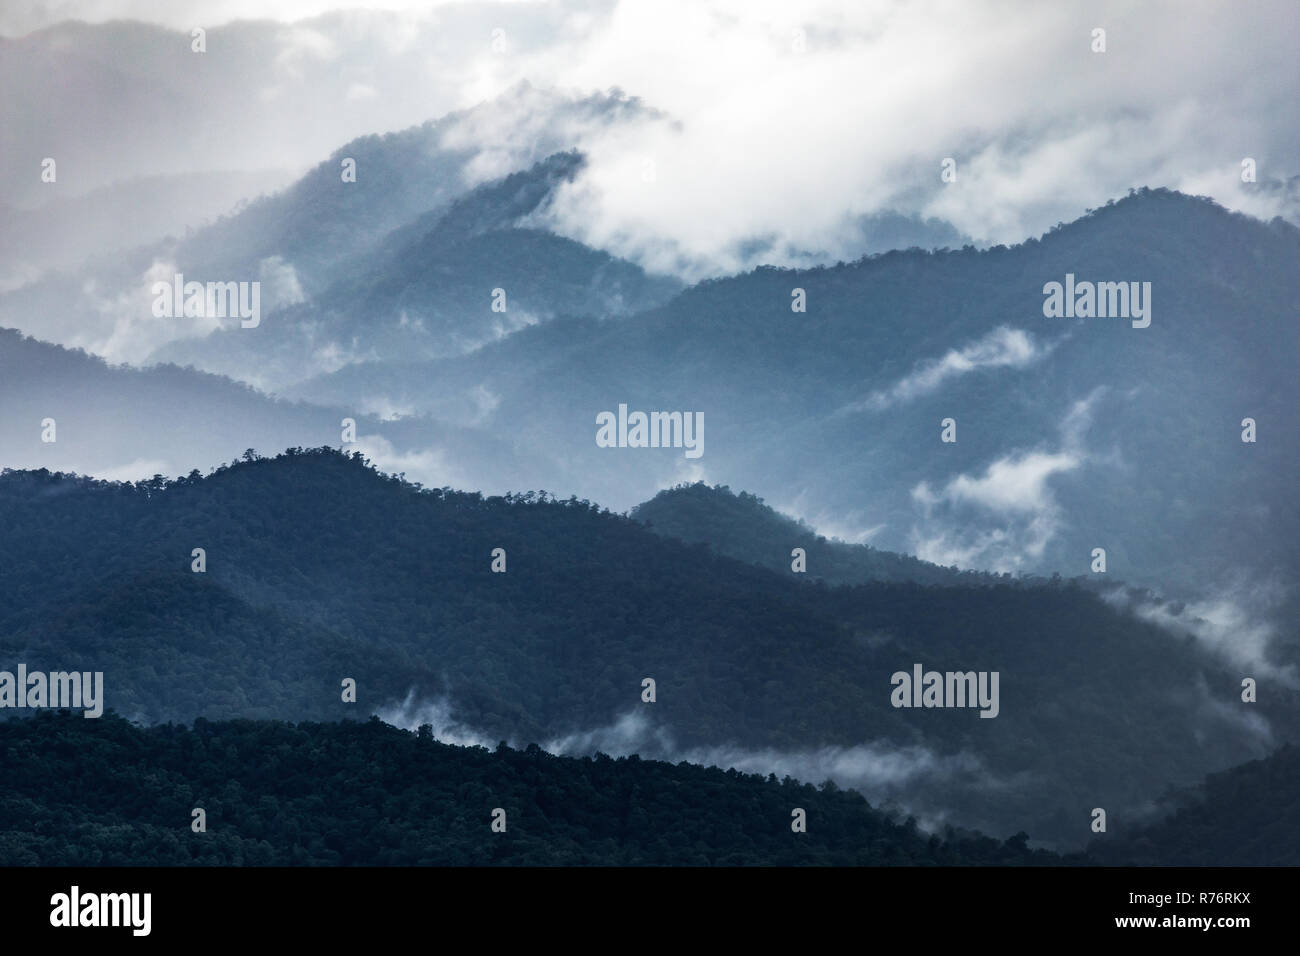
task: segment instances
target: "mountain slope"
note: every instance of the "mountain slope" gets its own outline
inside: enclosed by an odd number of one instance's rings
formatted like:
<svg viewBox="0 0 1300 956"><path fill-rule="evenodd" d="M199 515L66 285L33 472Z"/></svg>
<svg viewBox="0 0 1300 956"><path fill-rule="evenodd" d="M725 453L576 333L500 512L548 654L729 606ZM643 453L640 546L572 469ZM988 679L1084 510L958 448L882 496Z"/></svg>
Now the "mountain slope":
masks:
<svg viewBox="0 0 1300 956"><path fill-rule="evenodd" d="M1266 224L1177 193L1144 190L1016 248L888 254L830 268L796 271L767 268L694 286L657 310L547 340L521 377L506 342L423 370L455 384L458 400L436 385L427 399L471 411L482 428L507 430L533 451L561 462L564 486L625 508L685 479L743 487L784 509L830 520L850 534L874 530L872 544L942 564L1015 572L1088 574L1094 547L1107 549L1107 574L1189 596L1237 589L1243 576L1284 588L1300 571L1300 514L1286 479L1300 455L1292 411L1300 402L1294 370L1300 361L1300 231L1280 220ZM697 410L707 421L703 457L688 461L680 449L601 448L596 443L596 415L622 403L632 411ZM1128 319L1045 318L1044 286L1071 275L1082 281L1151 282L1152 324L1139 330ZM395 392L419 398L418 367L395 369ZM374 366L351 384L384 392L384 369ZM493 393L491 409L481 410L466 394L481 388ZM1258 441L1241 441L1245 418L1256 421ZM955 443L941 442L941 422L956 422ZM806 294L807 312L790 310L796 288ZM347 395L342 379L316 394Z"/></svg>
<svg viewBox="0 0 1300 956"><path fill-rule="evenodd" d="M244 716L337 716L342 678L358 678L358 706L413 725L430 708L473 737L541 742L574 753L592 747L752 767L811 766L801 777L836 776L881 800L896 799L918 812L1007 835L1022 827L1046 839L1081 840L1092 806L1134 807L1167 782L1191 783L1202 774L1266 753L1300 715L1296 691L1260 674L1260 704L1239 703L1239 673L1161 628L1129 616L1076 586L974 583L942 588L891 582L832 589L690 547L584 503L418 490L328 449L239 463L206 478L115 487L36 472L8 472L0 480L0 524L14 543L0 557L0 657L37 668L105 671L108 706L151 720ZM927 669L1000 672L1001 697L997 719L981 719L973 708L895 708L890 675L918 664ZM238 670L220 636L226 628L238 636ZM189 571L195 547L206 549L206 573ZM490 570L496 547L507 552L507 573ZM658 682L653 705L640 698L646 676Z"/></svg>
<svg viewBox="0 0 1300 956"><path fill-rule="evenodd" d="M924 584L958 584L996 577L941 567L909 556L825 538L805 523L776 512L759 497L743 492L736 494L724 486L709 487L703 481L666 490L632 509L629 516L661 534L693 543L711 544L719 553L781 572L793 573L791 551L797 547L805 551L807 576L834 584L858 584L876 581L912 581Z"/></svg>
<svg viewBox="0 0 1300 956"><path fill-rule="evenodd" d="M405 303L438 311L438 291L463 268L475 269L473 303L491 302L492 289L514 280L520 296L511 328L574 308L641 309L660 302L679 286L672 280L646 279L636 267L515 221L527 217L522 210L481 237L471 231L476 217L453 217L457 239L480 248L444 249L446 264L423 257L414 268L380 276L391 254L423 237L454 204L478 190L470 208L508 209L491 185L573 147L581 132L612 127L652 115L639 101L616 91L574 98L521 84L495 99L397 132L358 137L333 152L288 187L252 201L186 235L125 250L72 271L48 274L0 294L0 327L14 327L47 341L87 347L118 360L188 363L269 389L364 358L410 358L402 350L385 350L386 324L401 322L402 310L376 315L362 292L378 289L391 299L413 286ZM240 330L237 320L211 320L232 335L201 338L211 327L192 318L152 322L152 283L179 275L198 282L261 282L263 327ZM506 318L476 307L459 337L435 347L418 338L417 356L457 353ZM296 346L307 340L306 371L299 370L276 334L281 321L291 326L278 332ZM348 326L347 335L327 336L314 325L330 309ZM483 130L511 127L510 145L485 145ZM442 304L444 316L460 311L463 292L450 291ZM436 299L430 303L418 285L426 271ZM344 161L355 161L355 181L344 180ZM504 265L510 270L487 279L477 274ZM591 301L569 297L582 284ZM263 351L248 350L251 335Z"/></svg>
<svg viewBox="0 0 1300 956"><path fill-rule="evenodd" d="M681 288L676 279L646 276L638 267L541 229L523 226L548 203L554 188L575 176L584 162L576 153L558 153L526 170L478 187L443 210L421 216L388 234L373 250L359 250L331 269L338 277L320 292L275 311L259 329L226 328L202 340L179 340L159 349L154 357L242 377L253 367L259 379L279 388L318 372L322 366L369 358L412 360L463 353L521 327L551 319L558 314L621 315L660 304Z"/></svg>
<svg viewBox="0 0 1300 956"><path fill-rule="evenodd" d="M1088 850L1100 861L1110 864L1196 866L1300 866L1300 750L1289 744L1270 755L1209 776L1198 786L1170 792L1159 802L1169 815L1155 824L1126 827L1106 838L1097 838Z"/></svg>
<svg viewBox="0 0 1300 956"><path fill-rule="evenodd" d="M1061 860L1048 852L1027 850L1022 838L1001 842L971 833L931 839L910 822L893 822L852 792L691 766L627 758L564 759L540 751L451 746L379 723L292 724L244 721L139 729L112 715L91 722L74 716L42 714L30 720L0 722L0 765L10 768L0 785L0 865L346 865L1053 865ZM195 834L190 827L192 808L204 808L206 832ZM791 832L792 809L806 811L807 832ZM505 810L505 832L491 830L494 809Z"/></svg>
<svg viewBox="0 0 1300 956"><path fill-rule="evenodd" d="M509 444L470 429L446 425L421 417L388 422L355 408L314 406L273 399L243 384L195 370L163 365L145 369L109 365L100 358L30 339L13 330L0 330L0 403L7 412L0 420L1 465L12 468L43 468L130 479L211 469L249 449L341 444L344 418L355 419L357 446L401 469L405 461L416 464L424 477L504 489L540 472L517 459ZM46 419L54 420L54 442L44 441Z"/></svg>

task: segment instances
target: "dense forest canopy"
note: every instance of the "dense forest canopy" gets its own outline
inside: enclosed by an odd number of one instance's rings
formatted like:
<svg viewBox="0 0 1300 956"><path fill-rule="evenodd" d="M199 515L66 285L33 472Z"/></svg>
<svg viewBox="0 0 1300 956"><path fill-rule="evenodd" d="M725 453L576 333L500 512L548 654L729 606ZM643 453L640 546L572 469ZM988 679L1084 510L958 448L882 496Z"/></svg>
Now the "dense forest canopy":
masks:
<svg viewBox="0 0 1300 956"><path fill-rule="evenodd" d="M841 781L889 799L900 771L914 809L1005 837L1021 829L1068 848L1087 841L1090 808L1106 805L1116 819L1137 811L1154 792L1268 753L1299 722L1296 692L1262 674L1258 704L1239 701L1240 674L1187 637L1135 618L1071 582L1028 583L961 574L945 587L899 578L838 587L781 569L766 550L739 561L709 544L678 541L588 502L539 492L496 496L418 487L339 451L293 449L272 459L254 453L206 475L115 484L39 471L0 475L0 520L19 547L0 553L0 657L36 669L103 671L107 707L142 722L237 718L335 721L433 700L479 739L544 744L619 730L633 716L642 735L620 745L647 756L808 767L810 761L851 767ZM890 703L890 675L919 663L936 670L999 672L1003 703L995 721L967 709L898 709ZM902 768L884 777L875 755L884 752ZM881 555L887 566L934 573L895 556ZM356 703L341 700L343 679L357 681ZM647 676L658 682L656 703L640 698ZM506 551L506 573L492 572L494 549ZM736 540L763 541L762 522ZM196 547L205 552L204 573L192 571Z"/></svg>
<svg viewBox="0 0 1300 956"><path fill-rule="evenodd" d="M1052 853L1028 850L1023 833L1004 842L969 833L927 836L911 821L890 820L852 791L689 765L601 755L580 759L553 756L539 749L456 747L431 739L427 727L410 733L377 721L293 724L270 721L195 722L192 729L169 724L139 729L114 714L92 722L64 712L0 723L0 865L1039 865L1060 862ZM792 830L796 808L805 811L806 831ZM194 809L203 809L205 832L194 832ZM491 828L496 809L504 810L504 833Z"/></svg>

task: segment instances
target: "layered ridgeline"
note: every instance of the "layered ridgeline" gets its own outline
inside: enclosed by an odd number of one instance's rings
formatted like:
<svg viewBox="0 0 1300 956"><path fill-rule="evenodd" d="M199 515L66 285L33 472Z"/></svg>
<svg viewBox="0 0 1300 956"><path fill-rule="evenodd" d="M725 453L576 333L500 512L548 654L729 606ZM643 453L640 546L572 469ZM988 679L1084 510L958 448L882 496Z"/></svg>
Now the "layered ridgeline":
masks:
<svg viewBox="0 0 1300 956"><path fill-rule="evenodd" d="M436 742L429 724L408 732L379 722L300 723L241 721L138 727L111 713L99 721L45 711L26 721L0 722L0 762L10 770L0 782L0 865L1061 865L1296 865L1300 858L1296 812L1300 767L1294 747L1210 777L1201 787L1170 794L1161 807L1183 804L1173 815L1147 827L1120 827L1090 844L1087 855L1060 856L1027 848L1024 833L1002 841L948 828L937 838L871 807L861 795L838 787L627 757L560 757L537 748L459 746ZM194 808L203 808L203 832L194 831Z"/></svg>
<svg viewBox="0 0 1300 956"><path fill-rule="evenodd" d="M696 285L657 310L625 319L527 330L464 357L434 363L361 363L297 388L298 397L338 403L385 398L395 406L432 410L511 435L522 451L561 462L563 485L619 508L629 507L667 485L700 478L745 489L849 536L946 565L1071 576L1091 572L1094 548L1105 548L1108 575L1199 596L1232 593L1251 617L1300 573L1300 514L1289 481L1300 447L1294 416L1300 391L1300 231L1280 220L1267 224L1181 194L1144 190L1013 248L894 252L824 269L765 269ZM605 448L597 445L597 414L634 410L700 412L705 423L701 456L688 458L682 448ZM1075 283L1077 306L1089 282L1096 313L1098 282L1138 283L1126 317L1054 318L1045 285ZM1117 290L1102 292L1108 312L1124 305ZM1247 417L1255 422L1255 442L1242 442ZM952 443L942 441L944 420L953 419Z"/></svg>
<svg viewBox="0 0 1300 956"><path fill-rule="evenodd" d="M442 474L445 480L493 490L521 486L537 473L515 454L510 443L476 430L417 416L387 421L355 410L276 400L248 386L217 375L165 365L142 369L108 364L101 358L28 338L13 330L0 329L0 446L4 449L3 466L15 468L44 468L128 479L207 470L253 447L276 448L340 444L349 418L360 447L402 470L404 461Z"/></svg>
<svg viewBox="0 0 1300 956"><path fill-rule="evenodd" d="M374 357L399 357L404 361L461 354L514 331L561 315L624 315L662 303L682 287L675 279L647 276L639 267L526 223L551 201L554 190L582 170L582 156L560 152L528 169L479 186L446 207L438 207L396 227L370 248L355 250L331 264L328 284L295 302L283 302L257 330L232 325L205 339L181 339L156 351L154 358L194 365L281 388L318 373L323 361L331 367Z"/></svg>
<svg viewBox="0 0 1300 956"><path fill-rule="evenodd" d="M945 588L898 580L835 588L667 538L584 501L422 490L371 470L360 459L324 449L238 463L207 477L117 486L43 472L7 472L0 480L0 519L10 545L0 556L0 659L36 670L103 671L105 706L141 721L229 718L335 719L377 713L404 725L433 721L441 738L540 744L559 752L633 752L858 786L875 801L895 799L930 822L949 820L1005 837L1019 830L1071 845L1088 838L1089 812L1099 806L1121 819L1163 788L1267 753L1300 717L1296 692L1270 674L1258 672L1258 704L1241 702L1242 672L1203 652L1193 638L1132 617L1081 587L958 579ZM922 671L998 673L997 699L966 707L895 707L893 674ZM343 701L343 680L356 680L357 703Z"/></svg>
<svg viewBox="0 0 1300 956"><path fill-rule="evenodd" d="M1041 585L1060 583L1062 575L1042 576L1022 571L997 573L941 566L909 555L827 537L804 521L777 511L756 495L698 481L679 484L632 508L628 515L656 533L688 542L707 545L720 554L760 565L788 576L796 573L831 584L852 585L872 582L905 581L939 585L1018 582ZM1174 633L1192 636L1226 663L1255 664L1294 687L1297 678L1293 664L1277 667L1264 663L1268 657L1294 661L1294 633L1260 624L1228 601L1183 602L1169 599L1153 589L1122 582L1107 574L1093 573L1070 576L1069 583L1093 591L1110 603L1159 624ZM1247 600L1268 589L1254 590L1247 581L1241 589Z"/></svg>
<svg viewBox="0 0 1300 956"><path fill-rule="evenodd" d="M193 727L136 728L115 714L93 722L75 716L43 714L30 721L0 722L0 764L9 769L0 785L0 865L1051 865L1062 861L1048 852L1027 850L1023 834L1004 842L973 834L950 833L943 841L918 830L914 821L892 821L853 792L767 777L631 758L564 758L539 750L450 746L431 739L428 726L414 733L380 723L196 722ZM195 807L203 808L203 833L193 830Z"/></svg>
<svg viewBox="0 0 1300 956"><path fill-rule="evenodd" d="M616 94L574 101L521 90L511 97L399 133L350 142L293 185L191 235L0 294L0 322L48 341L80 341L113 356L190 364L357 416L425 415L485 432L528 463L532 482L627 509L667 485L700 478L745 488L848 537L944 565L1071 576L1091 572L1094 549L1105 549L1107 574L1229 611L1250 630L1276 629L1295 663L1297 597L1288 584L1300 570L1300 519L1286 480L1300 450L1289 418L1300 397L1292 370L1300 359L1300 230L1229 213L1210 202L1164 191L1142 191L1014 248L894 252L824 269L764 269L687 288L545 230L552 199L584 174L566 129L622 122L645 108ZM198 282L259 281L261 317L254 329L237 318L152 317L152 284L179 275ZM607 448L596 443L598 414L627 411L692 413L706 424L697 458L675 448ZM367 446L367 452L427 483L492 488L498 462L458 453L452 475L439 451L392 456ZM518 114L520 104L547 117L513 153L490 163L467 133ZM1066 317L1049 317L1048 284L1076 290ZM239 446L283 447L335 438L249 439ZM1126 316L1083 317L1086 287L1093 311L1126 311ZM357 159L357 182L342 182L341 164ZM139 433L133 421L103 436Z"/></svg>
<svg viewBox="0 0 1300 956"><path fill-rule="evenodd" d="M857 584L881 581L905 581L941 585L986 583L1012 580L1011 574L997 575L940 566L906 555L827 538L805 522L775 511L759 497L745 492L733 493L728 487L696 482L667 489L632 509L629 516L660 534L690 542L708 544L719 553L781 572L795 573L796 564L811 580L823 580L831 584Z"/></svg>
<svg viewBox="0 0 1300 956"><path fill-rule="evenodd" d="M639 102L614 93L574 99L521 86L490 103L395 133L362 137L346 144L291 185L240 206L210 225L0 291L0 323L47 341L85 345L112 357L191 365L272 390L364 359L409 360L456 355L513 331L561 315L624 315L660 304L683 286L674 278L648 276L641 268L538 227L556 191L580 173L584 159L571 151L576 131L626 122L647 113ZM253 312L252 285L257 282L257 316L205 306L200 316L176 310L159 316L155 283L174 283L178 274L184 283L246 283L246 311ZM482 147L483 130L517 123L521 114L532 119L507 148Z"/></svg>

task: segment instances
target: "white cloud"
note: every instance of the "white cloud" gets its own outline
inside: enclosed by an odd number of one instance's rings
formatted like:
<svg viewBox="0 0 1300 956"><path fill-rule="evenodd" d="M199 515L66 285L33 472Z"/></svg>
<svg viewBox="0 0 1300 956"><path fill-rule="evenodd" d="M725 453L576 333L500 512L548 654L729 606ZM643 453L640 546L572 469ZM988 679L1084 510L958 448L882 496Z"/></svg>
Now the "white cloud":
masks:
<svg viewBox="0 0 1300 956"><path fill-rule="evenodd" d="M337 59L340 54L335 40L321 31L303 26L285 28L281 33L281 45L274 62L277 69L288 78L295 81L300 81L304 78L303 61L311 59L327 62Z"/></svg>
<svg viewBox="0 0 1300 956"><path fill-rule="evenodd" d="M862 401L846 407L843 411L878 411L934 392L949 380L983 368L1021 368L1040 360L1050 352L1052 346L1039 346L1028 332L1000 325L981 338L960 348L952 349L940 358L920 363L917 369L887 389L875 392Z"/></svg>
<svg viewBox="0 0 1300 956"><path fill-rule="evenodd" d="M914 814L922 828L938 831L950 815L943 805L955 791L978 792L996 791L1019 785L1024 778L998 778L991 774L976 755L966 751L944 756L922 746L873 741L854 746L828 746L797 751L745 748L727 745L681 749L668 731L637 710L627 712L608 725L569 733L540 745L549 753L567 756L586 756L599 752L615 757L636 754L645 759L690 763L753 774L787 776L814 785L828 779L843 787L860 791L871 803ZM496 741L455 719L447 697L420 700L411 691L403 701L379 708L375 715L386 722L410 731L429 723L435 739L455 745L494 747ZM523 742L509 739L508 744L518 749Z"/></svg>
<svg viewBox="0 0 1300 956"><path fill-rule="evenodd" d="M584 92L619 88L664 112L658 121L629 114L622 123L574 123L563 145L584 148L592 161L577 181L561 190L549 222L565 234L662 270L693 277L736 271L762 258L795 264L808 249L825 259L856 258L863 240L852 218L886 212L942 219L978 241L1011 244L1143 185L1192 189L1259 216L1298 211L1295 197L1263 185L1300 174L1300 127L1291 121L1300 86L1293 60L1297 9L1290 0L1187 6L1173 0L1105 9L1085 0L1036 5L993 0L871 0L847 5L837 0L683 0L494 4L347 3L346 8L389 8L399 12L341 12L325 0L292 0L271 10L253 0L157 5L138 0L6 3L0 29L12 34L74 15L97 21L132 15L183 29L237 17L276 18L269 55L240 66L238 110L205 112L204 135L221 144L228 164L301 167L357 134L397 129L498 96L527 79L537 88ZM474 174L485 177L511 171L550 120L525 98L503 123L464 129L463 144L481 152ZM174 143L141 140L131 158L174 171L211 160L213 149L179 150ZM1242 189L1237 163L1247 155L1259 161L1260 189ZM507 53L494 53L489 32L498 25L508 34ZM1107 29L1107 52L1090 51L1092 28ZM940 182L940 162L957 160L957 182ZM246 103L267 87L278 94L251 112ZM742 251L755 237L770 237L769 252ZM796 29L807 37L803 53L791 41ZM643 176L647 158L655 163L653 182Z"/></svg>
<svg viewBox="0 0 1300 956"><path fill-rule="evenodd" d="M576 86L618 83L681 122L607 132L586 145L594 162L556 210L557 223L578 237L668 270L687 262L687 273L727 272L748 265L736 251L736 241L758 235L777 236L776 248L813 248L851 259L855 250L836 246L844 215L890 210L943 218L978 241L1011 243L1032 236L1140 185L1184 185L1223 165L1223 157L1268 151L1276 177L1296 173L1297 132L1282 121L1300 92L1300 78L1286 65L1296 10L1280 2L1239 8L1200 6L1193 15L1171 2L1104 11L1110 48L1102 55L1088 49L1099 12L1092 3L1018 4L935 2L815 3L621 4L560 80ZM646 185L639 177L641 156L657 159L657 181ZM959 178L947 186L939 181L940 161L956 158ZM796 25L808 30L807 53L793 53L789 36ZM1239 191L1211 193L1232 205Z"/></svg>
<svg viewBox="0 0 1300 956"><path fill-rule="evenodd" d="M366 435L358 434L355 446L347 446L347 450L358 450L380 470L392 474L405 473L409 481L417 481L428 487L450 486L459 488L482 487L477 477L450 463L450 457L444 449L431 447L398 452L388 439L378 435Z"/></svg>
<svg viewBox="0 0 1300 956"><path fill-rule="evenodd" d="M994 461L980 475L958 474L936 491L926 480L916 484L911 496L922 512L911 532L911 549L917 557L946 566L1014 572L1035 566L1061 527L1065 517L1051 487L1052 478L1076 470L1093 459L1082 443L1094 408L1108 390L1098 386L1088 397L1071 404L1059 426L1061 445L1056 451L1037 450L1015 451Z"/></svg>
<svg viewBox="0 0 1300 956"><path fill-rule="evenodd" d="M391 421L416 414L417 410L414 406L396 403L391 398L381 395L370 395L362 398L358 406L363 414L370 415L385 421Z"/></svg>
<svg viewBox="0 0 1300 956"><path fill-rule="evenodd" d="M1270 649L1279 632L1273 613L1281 603L1283 590L1279 584L1242 581L1235 585L1214 590L1198 600L1184 603L1155 596L1138 598L1120 589L1105 595L1111 603L1176 635L1191 635L1206 649L1246 672L1244 676L1275 679L1292 688L1300 688L1300 676L1293 665L1278 666L1271 660Z"/></svg>
<svg viewBox="0 0 1300 956"><path fill-rule="evenodd" d="M104 295L93 280L86 280L79 291L87 307L82 310L79 327L65 344L95 353L114 363L142 363L156 349L170 341L207 335L221 326L221 320L214 317L172 316L158 317L153 314L154 282L171 284L179 270L174 262L159 259L154 261L135 282L122 291Z"/></svg>
<svg viewBox="0 0 1300 956"><path fill-rule="evenodd" d="M1047 482L1053 475L1072 470L1081 463L1076 455L1066 453L1029 452L1010 455L992 463L979 478L962 473L950 481L940 493L931 492L927 483L922 482L913 491L913 499L928 507L943 502L973 504L1001 513L1040 513L1051 509L1053 502Z"/></svg>
<svg viewBox="0 0 1300 956"><path fill-rule="evenodd" d="M259 263L259 281L262 283L260 305L265 312L304 302L306 298L294 267L280 256L276 255L262 259Z"/></svg>
<svg viewBox="0 0 1300 956"><path fill-rule="evenodd" d="M867 525L863 523L863 511L830 510L811 505L807 490L801 490L794 498L777 503L768 502L776 511L802 522L815 534L850 544L868 544L872 538L885 529L885 524Z"/></svg>
<svg viewBox="0 0 1300 956"><path fill-rule="evenodd" d="M776 774L815 784L830 778L841 786L859 790L874 804L906 795L909 803L920 800L927 787L994 789L1011 785L1011 781L999 780L989 774L976 755L966 752L943 756L923 746L898 744L887 741L874 741L852 746L828 746L795 751L722 745L687 748L677 746L671 734L640 711L629 711L609 726L576 732L550 741L543 748L560 755L587 755L597 752L620 756L634 753L648 759L686 762L756 774Z"/></svg>
<svg viewBox="0 0 1300 956"><path fill-rule="evenodd" d="M380 707L375 713L382 721L407 730L415 730L426 723L431 726L434 738L445 743L461 746L495 746L495 741L490 741L482 734L452 717L452 705L446 697L419 699L413 688L402 701Z"/></svg>

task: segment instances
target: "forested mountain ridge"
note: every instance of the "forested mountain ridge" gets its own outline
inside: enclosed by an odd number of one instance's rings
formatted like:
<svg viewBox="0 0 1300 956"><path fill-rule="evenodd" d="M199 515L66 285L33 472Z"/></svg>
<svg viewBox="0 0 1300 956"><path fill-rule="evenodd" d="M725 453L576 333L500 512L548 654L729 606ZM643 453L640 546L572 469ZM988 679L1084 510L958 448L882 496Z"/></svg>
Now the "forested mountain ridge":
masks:
<svg viewBox="0 0 1300 956"><path fill-rule="evenodd" d="M682 288L675 278L648 275L637 266L530 224L550 201L554 190L576 177L586 161L579 153L557 152L530 167L477 186L444 205L404 221L369 247L356 248L330 267L323 289L284 305L259 329L225 328L203 339L181 339L158 349L152 358L200 367L243 379L253 374L268 387L281 390L320 371L322 354L334 355L339 366L366 359L408 361L463 354L514 331L564 315L627 315L662 303Z"/></svg>
<svg viewBox="0 0 1300 956"><path fill-rule="evenodd" d="M561 757L537 748L458 746L436 742L428 725L409 732L378 722L297 723L243 720L139 727L112 713L90 722L74 714L46 712L0 727L0 865L134 866L235 865L998 865L1297 865L1297 765L1295 747L1210 777L1200 787L1167 795L1163 806L1183 805L1171 816L1140 828L1120 826L1092 841L1086 854L1065 855L1028 849L1024 832L1003 841L951 828L928 835L912 819L890 818L857 794L835 786L630 757ZM204 833L192 830L195 808L203 809ZM802 833L791 828L802 810Z"/></svg>
<svg viewBox="0 0 1300 956"><path fill-rule="evenodd" d="M1061 858L1042 850L1028 850L1022 834L1003 842L973 833L924 834L912 820L892 821L851 790L630 757L559 758L533 746L524 750L453 746L378 722L298 723L238 721L138 728L112 713L95 722L64 714L41 714L29 720L0 722L0 865L136 866L233 865L876 865L1055 865ZM192 831L193 809L203 808L205 832ZM805 832L792 831L795 810L804 811ZM502 833L491 829L497 809L504 812Z"/></svg>
<svg viewBox="0 0 1300 956"><path fill-rule="evenodd" d="M264 179L260 195L180 235L117 240L116 252L44 273L20 263L13 278L0 276L0 324L52 342L86 347L117 360L191 365L272 391L361 360L405 360L457 354L511 331L563 314L632 313L661 303L682 287L676 278L648 275L638 266L549 231L540 220L555 188L569 181L582 164L574 150L579 131L611 127L654 112L618 91L578 97L533 88L524 82L490 101L397 131L353 138L282 189L282 175ZM257 326L241 327L239 317L181 316L155 322L153 284L178 275L187 281L259 283L261 316ZM471 132L530 117L508 147L485 147ZM507 293L504 304L492 296L498 287Z"/></svg>
<svg viewBox="0 0 1300 956"><path fill-rule="evenodd" d="M484 472L494 475L502 488L519 485L536 472L517 457L508 441L496 439L482 432L416 415L393 421L353 406L312 405L273 398L240 382L193 369L164 365L141 368L110 364L100 357L29 338L14 330L0 329L0 402L7 412L0 420L0 445L4 450L4 467L36 468L131 479L207 470L251 447L286 448L340 443L346 418L354 421L357 437L370 450L427 462L444 462L448 477L461 484ZM473 462L473 476L460 469L461 462Z"/></svg>
<svg viewBox="0 0 1300 956"><path fill-rule="evenodd" d="M632 509L629 515L658 533L690 542L710 544L721 554L792 574L792 549L803 548L806 564L802 573L830 584L859 584L874 581L911 581L928 584L1011 582L1011 575L993 575L944 567L906 555L826 538L806 523L777 512L755 495L697 481L667 489Z"/></svg>
<svg viewBox="0 0 1300 956"><path fill-rule="evenodd" d="M626 318L553 328L548 336L492 343L470 355L438 362L360 365L301 385L298 394L338 403L352 395L385 396L513 436L521 452L555 464L563 486L618 508L631 507L664 487L698 478L760 495L776 506L869 538L874 546L942 564L1016 573L1088 575L1093 548L1106 549L1109 575L1191 597L1236 588L1243 576L1281 586L1300 570L1300 515L1286 478L1300 454L1293 422L1300 339L1300 230L1281 220L1266 223L1177 192L1143 189L1013 248L899 251L814 269L765 268L696 284L658 308ZM704 456L692 463L677 449L608 450L595 444L595 416L622 403L632 410L697 410L706 422ZM1149 284L1150 326L1134 329L1133 318L1048 318L1044 287L1068 282ZM1294 619L1292 596L1272 616L1279 623ZM470 400L480 390L492 393L491 406ZM941 438L947 419L954 421L953 442ZM1252 420L1257 440L1242 440Z"/></svg>
<svg viewBox="0 0 1300 956"><path fill-rule="evenodd" d="M248 458L209 475L117 485L40 472L6 472L0 479L0 524L13 544L0 555L0 657L32 668L103 670L107 707L146 721L241 717L332 719L399 707L404 700L442 701L457 723L484 738L544 743L610 740L648 756L694 754L709 762L837 760L842 781L937 800L955 821L1005 835L1022 828L1046 839L1086 838L1086 811L1095 805L1134 806L1161 788L1266 753L1300 711L1293 689L1262 676L1259 705L1238 702L1239 675L1182 638L1123 613L1078 586L976 581L941 588L904 581L831 588L675 541L584 501L419 489L334 450L297 450L272 459ZM937 670L1000 672L1002 699L997 719L983 719L973 710L893 707L890 675L918 663ZM339 688L345 677L357 680L357 704L343 703ZM657 681L657 701L644 703L642 681ZM505 550L506 573L493 572L494 550ZM192 571L195 547L204 549L204 573Z"/></svg>

